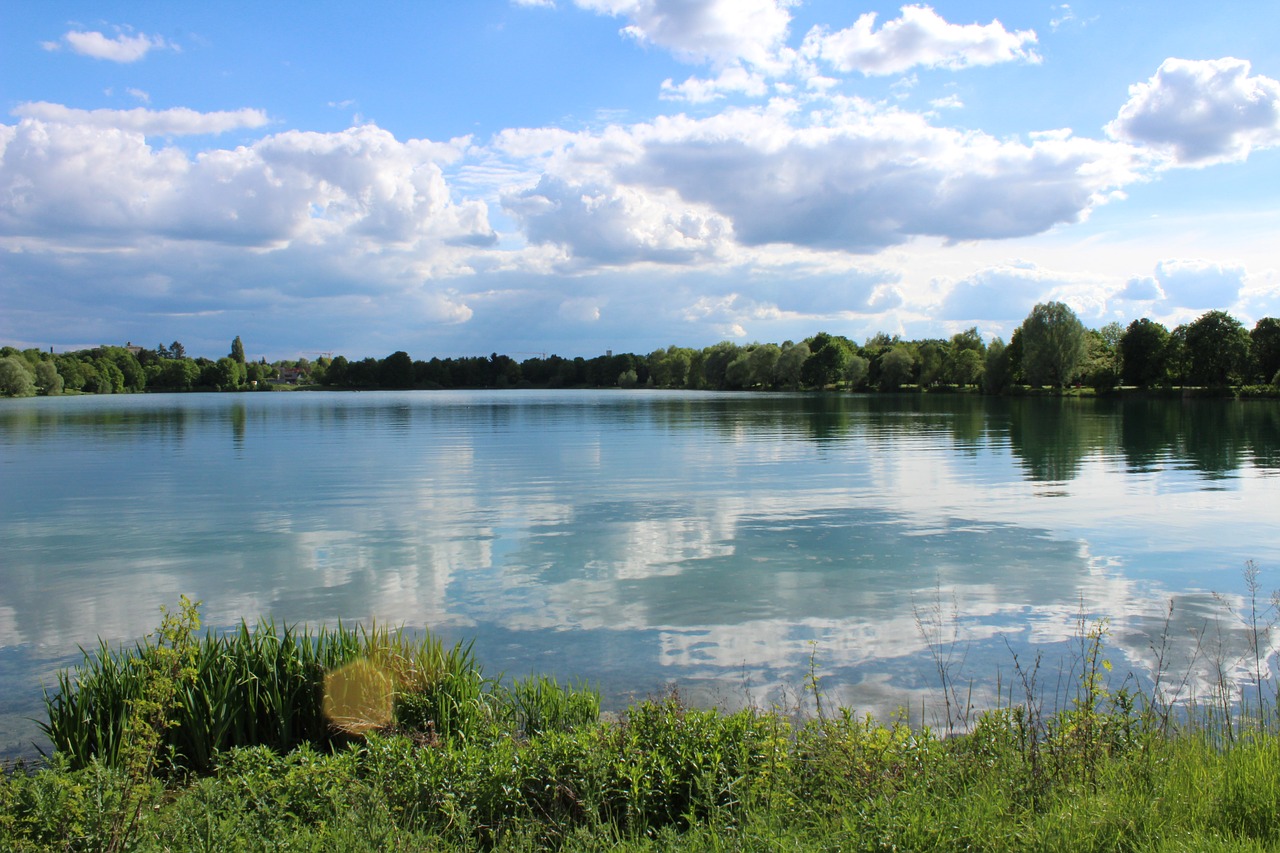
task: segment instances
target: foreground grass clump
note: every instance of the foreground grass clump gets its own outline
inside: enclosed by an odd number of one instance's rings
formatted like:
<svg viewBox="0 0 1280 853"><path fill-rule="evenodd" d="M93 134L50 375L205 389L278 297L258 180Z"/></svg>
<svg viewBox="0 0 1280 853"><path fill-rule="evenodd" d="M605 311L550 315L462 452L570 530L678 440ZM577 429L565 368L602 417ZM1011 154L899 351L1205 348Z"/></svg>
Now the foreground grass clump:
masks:
<svg viewBox="0 0 1280 853"><path fill-rule="evenodd" d="M77 753L60 745L49 766L29 772L17 768L0 780L0 849L325 849L531 849L1132 850L1261 850L1280 846L1280 745L1272 702L1224 724L1221 717L1185 718L1179 728L1142 697L1109 693L1099 680L1103 631L1089 632L1078 694L1066 710L1042 715L1033 697L976 716L965 733L944 739L901 722L883 724L841 708L805 718L792 709L721 711L690 709L674 694L638 702L612 721L600 721L596 695L537 678L507 686L482 677L467 646L444 651L433 641L384 632L288 633L261 629L224 638L195 637L190 604L147 643L107 664L95 657L50 700L50 713L91 709L83 691L103 689L102 671L135 673L140 679L115 706L124 719L94 716L106 731L69 738L65 743L115 746ZM310 674L289 705L316 727L276 720L265 707L258 722L211 726L215 701L242 694L213 693L232 664L200 662L259 654L259 644ZM270 732L255 744L214 742L210 730ZM128 761L139 745L156 745L154 763ZM286 636L297 647L296 658L277 649ZM390 693L390 720L375 721Z"/></svg>
<svg viewBox="0 0 1280 853"><path fill-rule="evenodd" d="M304 630L263 620L254 631L244 624L224 636L199 635L198 605L185 598L178 614L166 613L162 628L127 653L113 654L104 644L73 671L59 673L57 690L45 697L47 721L41 725L59 756L75 769L97 762L111 768L129 764L129 752L145 739L161 775L212 770L220 754L237 747L264 746L282 753L304 745L327 752L369 731L401 729L431 739L474 738L493 725L534 732L592 722L599 716L599 697L591 691L566 688L544 678L515 683L509 688L483 675L468 643L445 648L438 638L373 627Z"/></svg>

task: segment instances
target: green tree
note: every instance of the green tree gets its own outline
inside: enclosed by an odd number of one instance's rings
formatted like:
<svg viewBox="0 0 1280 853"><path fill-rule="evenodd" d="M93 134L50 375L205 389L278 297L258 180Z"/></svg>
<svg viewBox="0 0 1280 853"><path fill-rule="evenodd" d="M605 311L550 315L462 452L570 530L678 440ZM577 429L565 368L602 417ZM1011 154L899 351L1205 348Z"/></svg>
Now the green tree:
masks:
<svg viewBox="0 0 1280 853"><path fill-rule="evenodd" d="M976 349L966 348L952 354L948 361L946 377L950 383L961 386L978 385L983 375L985 367L985 353Z"/></svg>
<svg viewBox="0 0 1280 853"><path fill-rule="evenodd" d="M889 349L880 359L879 385L882 391L896 391L909 382L912 376L914 365L914 358L905 344L898 344Z"/></svg>
<svg viewBox="0 0 1280 853"><path fill-rule="evenodd" d="M349 362L345 356L341 355L337 355L329 364L324 374L324 384L328 386L343 386L348 382Z"/></svg>
<svg viewBox="0 0 1280 853"><path fill-rule="evenodd" d="M1255 378L1262 382L1271 382L1280 370L1280 319L1268 317L1258 320L1250 334L1252 355L1255 369Z"/></svg>
<svg viewBox="0 0 1280 853"><path fill-rule="evenodd" d="M85 385L85 378L81 362L73 355L64 353L55 356L55 363L58 371L64 382L64 390L80 391Z"/></svg>
<svg viewBox="0 0 1280 853"><path fill-rule="evenodd" d="M1187 344L1187 338L1190 328L1188 324L1180 324L1170 333L1166 343L1164 354L1164 360L1168 374L1175 380L1178 385L1185 385L1189 382L1190 368L1190 356Z"/></svg>
<svg viewBox="0 0 1280 853"><path fill-rule="evenodd" d="M1072 310L1062 302L1050 302L1036 305L1020 327L1022 334L1022 369L1028 383L1034 386L1050 385L1059 389L1070 383L1075 377L1085 356L1085 328Z"/></svg>
<svg viewBox="0 0 1280 853"><path fill-rule="evenodd" d="M689 382L693 350L672 345L665 349L657 349L647 357L649 370L654 386L666 388L683 388Z"/></svg>
<svg viewBox="0 0 1280 853"><path fill-rule="evenodd" d="M947 357L942 376L947 383L963 386L977 384L985 369L986 346L976 327L972 327L962 332L953 335L947 349Z"/></svg>
<svg viewBox="0 0 1280 853"><path fill-rule="evenodd" d="M63 391L64 381L57 371L57 367L52 361L42 360L35 368L35 383L40 395L58 395Z"/></svg>
<svg viewBox="0 0 1280 853"><path fill-rule="evenodd" d="M739 346L729 341L723 341L710 347L704 348L700 353L701 379L702 387L718 390L724 389L726 385L726 376L728 367L738 355L740 350Z"/></svg>
<svg viewBox="0 0 1280 853"><path fill-rule="evenodd" d="M101 349L102 357L110 360L120 372L122 380L119 386L114 393L131 393L140 392L146 388L146 373L138 359L129 351L121 347L106 347Z"/></svg>
<svg viewBox="0 0 1280 853"><path fill-rule="evenodd" d="M116 394L125 393L125 377L116 363L106 357L99 357L94 359L93 363L97 373L97 383L95 392L101 394Z"/></svg>
<svg viewBox="0 0 1280 853"><path fill-rule="evenodd" d="M247 384L254 387L260 387L265 384L267 380L277 375L276 370L270 365L266 364L264 360L254 362L250 362L245 365L245 379Z"/></svg>
<svg viewBox="0 0 1280 853"><path fill-rule="evenodd" d="M931 387L944 378L944 372L945 363L950 357L949 347L945 342L934 340L927 340L920 343L917 349L919 370L918 381L922 387Z"/></svg>
<svg viewBox="0 0 1280 853"><path fill-rule="evenodd" d="M413 361L405 351L397 351L386 358L380 363L378 382L383 388L400 389L407 389L413 387L414 375Z"/></svg>
<svg viewBox="0 0 1280 853"><path fill-rule="evenodd" d="M860 355L855 354L850 356L843 377L850 390L855 390L866 381L870 368L869 360Z"/></svg>
<svg viewBox="0 0 1280 853"><path fill-rule="evenodd" d="M186 357L185 348L179 341L175 340L169 347L169 357L176 359L181 359Z"/></svg>
<svg viewBox="0 0 1280 853"><path fill-rule="evenodd" d="M200 369L193 360L183 358L166 360L161 367L159 372L151 383L156 387L174 391L183 391L190 390L198 381L200 374Z"/></svg>
<svg viewBox="0 0 1280 853"><path fill-rule="evenodd" d="M1250 338L1248 332L1238 320L1223 311L1209 311L1187 327L1186 340L1187 355L1192 382L1213 387L1226 387L1246 375L1250 356Z"/></svg>
<svg viewBox="0 0 1280 853"><path fill-rule="evenodd" d="M224 391L238 389L243 384L245 376L245 365L229 357L219 358L215 365L214 379L217 388Z"/></svg>
<svg viewBox="0 0 1280 853"><path fill-rule="evenodd" d="M781 355L781 349L776 343L757 344L751 351L749 356L750 376L750 386L754 387L769 388L775 387L776 379L776 368Z"/></svg>
<svg viewBox="0 0 1280 853"><path fill-rule="evenodd" d="M1007 391L1012 382L1012 373L1009 349L1000 338L996 336L987 347L982 381L984 392L992 394L1002 394Z"/></svg>
<svg viewBox="0 0 1280 853"><path fill-rule="evenodd" d="M1127 385L1142 387L1150 387L1164 380L1167 375L1166 360L1169 332L1163 325L1147 318L1131 321L1119 342L1122 382Z"/></svg>
<svg viewBox="0 0 1280 853"><path fill-rule="evenodd" d="M782 346L778 361L775 367L775 383L777 388L796 389L801 386L803 365L811 354L809 347L805 342L794 343L787 341Z"/></svg>
<svg viewBox="0 0 1280 853"><path fill-rule="evenodd" d="M1103 390L1114 388L1120 381L1121 358L1119 344L1125 329L1117 322L1112 322L1096 330L1086 329L1086 352L1083 370L1087 382L1096 389Z"/></svg>
<svg viewBox="0 0 1280 853"><path fill-rule="evenodd" d="M980 354L985 355L986 347L976 326L951 336L950 345L952 352L958 352L970 349L976 351Z"/></svg>
<svg viewBox="0 0 1280 853"><path fill-rule="evenodd" d="M852 353L845 339L822 332L813 337L809 343L810 355L803 365L800 378L806 386L821 389L842 379Z"/></svg>
<svg viewBox="0 0 1280 853"><path fill-rule="evenodd" d="M36 392L36 377L24 358L18 355L9 355L0 358L0 395L15 397L33 396Z"/></svg>
<svg viewBox="0 0 1280 853"><path fill-rule="evenodd" d="M240 336L236 336L232 343L229 357L240 364L244 364L246 360L245 355L244 347L242 342Z"/></svg>
<svg viewBox="0 0 1280 853"><path fill-rule="evenodd" d="M753 384L751 372L749 351L743 351L726 367L725 378L725 387L729 389L738 390L750 388Z"/></svg>

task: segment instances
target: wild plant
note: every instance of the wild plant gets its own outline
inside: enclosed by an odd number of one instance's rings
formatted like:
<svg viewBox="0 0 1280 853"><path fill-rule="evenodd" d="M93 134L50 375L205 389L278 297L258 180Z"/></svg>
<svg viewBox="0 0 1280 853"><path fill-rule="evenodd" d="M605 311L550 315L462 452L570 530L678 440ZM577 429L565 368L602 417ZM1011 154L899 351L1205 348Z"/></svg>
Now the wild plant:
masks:
<svg viewBox="0 0 1280 853"><path fill-rule="evenodd" d="M1151 689L1146 701L1147 722L1155 724L1162 735L1170 734L1175 710L1182 706L1183 700L1194 701L1189 689L1198 662L1203 652L1202 642L1204 634L1203 626L1193 634L1195 640L1191 654L1182 669L1181 676L1174 684L1167 686L1166 678L1169 674L1172 634L1171 628L1176 604L1171 597L1168 603L1158 644L1154 640L1149 643L1154 662L1151 671Z"/></svg>
<svg viewBox="0 0 1280 853"><path fill-rule="evenodd" d="M1277 714L1276 696L1264 687L1274 674L1277 628L1280 624L1280 592L1273 592L1269 599L1263 596L1260 578L1260 569L1254 561L1247 561L1242 571L1245 593L1239 602L1216 592L1213 597L1229 619L1226 627L1220 619L1215 619L1201 631L1199 642L1203 643L1209 678L1210 703L1201 707L1192 695L1187 717L1207 734L1230 746L1250 730L1262 730L1275 725Z"/></svg>
<svg viewBox="0 0 1280 853"><path fill-rule="evenodd" d="M193 638L199 624L197 606L185 600L181 617L167 614L157 642L141 642L130 652L113 653L101 641L96 655L86 652L80 668L59 674L57 692L45 696L47 722L41 725L57 752L79 768L95 760L122 767L130 759L125 744L161 739L165 770L210 771L219 752L238 746L266 745L282 753L305 743L324 749L376 728L396 725L434 736L479 737L494 718L489 681L483 677L469 645L459 644L448 650L430 634L420 638L378 627L309 630L262 620L255 631L243 623L230 634ZM168 702L168 711L159 717L154 708ZM361 702L340 702L340 691ZM183 665L173 670L172 656L179 655Z"/></svg>
<svg viewBox="0 0 1280 853"><path fill-rule="evenodd" d="M535 676L513 682L507 697L513 717L513 728L525 737L532 737L555 731L567 731L597 722L600 712L600 697L598 692L580 684L560 685L553 677Z"/></svg>
<svg viewBox="0 0 1280 853"><path fill-rule="evenodd" d="M960 643L959 606L953 595L949 611L943 611L941 585L936 585L933 600L927 608L921 608L913 599L913 616L917 630L929 651L942 693L944 708L944 723L947 736L955 734L957 730L967 731L971 726L974 707L971 682L962 697L958 678L963 669L969 647Z"/></svg>
<svg viewBox="0 0 1280 853"><path fill-rule="evenodd" d="M154 635L155 643L144 647L142 654L130 660L139 682L137 693L128 699L119 755L125 777L121 803L112 823L107 850L114 851L129 845L138 824L144 805L149 801L151 782L169 730L175 725L178 696L196 679L194 633L200 626L198 604L183 594L176 614L162 607L162 622Z"/></svg>

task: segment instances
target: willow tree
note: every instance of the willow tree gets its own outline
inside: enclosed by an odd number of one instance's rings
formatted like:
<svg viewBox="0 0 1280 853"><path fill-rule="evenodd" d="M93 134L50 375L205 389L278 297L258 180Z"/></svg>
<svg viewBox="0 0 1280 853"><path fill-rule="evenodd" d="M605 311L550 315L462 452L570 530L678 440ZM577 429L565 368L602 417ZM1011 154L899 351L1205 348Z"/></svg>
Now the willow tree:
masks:
<svg viewBox="0 0 1280 853"><path fill-rule="evenodd" d="M1086 352L1085 328L1072 310L1060 301L1036 304L1021 326L1023 372L1028 384L1035 386L1049 385L1060 388L1068 384L1076 376Z"/></svg>

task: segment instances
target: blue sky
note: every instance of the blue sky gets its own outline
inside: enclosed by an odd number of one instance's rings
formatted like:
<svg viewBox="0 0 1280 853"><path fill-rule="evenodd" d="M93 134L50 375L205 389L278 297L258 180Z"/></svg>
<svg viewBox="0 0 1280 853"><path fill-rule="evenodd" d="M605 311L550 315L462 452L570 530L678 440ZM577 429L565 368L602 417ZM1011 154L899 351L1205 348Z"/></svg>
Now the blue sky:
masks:
<svg viewBox="0 0 1280 853"><path fill-rule="evenodd" d="M557 352L565 356L803 338L822 329L861 340L880 330L920 339L974 327L1005 338L1037 301L1064 300L1091 326L1148 316L1172 326L1219 307L1247 322L1280 314L1280 50L1280 12L1273 2L938 2L930 6L817 0L477 0L450 2L140 4L0 1L0 344L75 349L106 343L183 341L190 353L217 356L240 334L250 355L277 359L330 350L361 357Z"/></svg>

